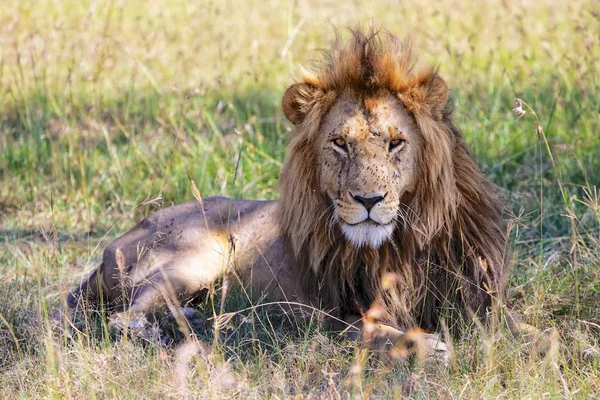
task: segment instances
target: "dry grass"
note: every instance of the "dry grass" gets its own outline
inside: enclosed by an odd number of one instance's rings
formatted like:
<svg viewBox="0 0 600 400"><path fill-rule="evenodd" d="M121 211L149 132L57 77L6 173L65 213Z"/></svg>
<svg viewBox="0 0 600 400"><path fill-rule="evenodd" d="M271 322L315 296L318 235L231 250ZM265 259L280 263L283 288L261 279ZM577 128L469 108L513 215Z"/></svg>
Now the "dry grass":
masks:
<svg viewBox="0 0 600 400"><path fill-rule="evenodd" d="M489 2L378 2L288 1L250 2L216 1L195 2L175 1L40 2L25 0L3 4L0 11L0 391L3 398L212 397L305 397L528 398L597 397L600 390L600 363L568 360L564 352L555 358L527 357L522 344L506 335L477 329L454 341L455 361L448 369L418 366L394 369L362 353L355 345L322 333L318 327L286 328L262 313L247 312L232 319L217 345L191 341L174 350L111 338L101 320L91 319L85 332L52 334L45 322L63 293L99 260L101 247L159 204L167 205L191 199L193 179L204 197L217 194L249 198L274 198L289 129L280 110L280 96L300 62L319 56L317 49L327 47L334 34L331 24L340 27L375 21L398 34L411 36L423 62L437 63L455 95L457 125L462 129L487 174L500 186L507 199L513 270L510 293L513 303L533 325L555 327L564 344L596 344L600 338L600 205L598 164L600 120L600 11L595 1ZM517 120L511 112L516 97L524 100L526 114ZM198 337L211 336L210 326ZM241 305L232 300L229 312Z"/></svg>

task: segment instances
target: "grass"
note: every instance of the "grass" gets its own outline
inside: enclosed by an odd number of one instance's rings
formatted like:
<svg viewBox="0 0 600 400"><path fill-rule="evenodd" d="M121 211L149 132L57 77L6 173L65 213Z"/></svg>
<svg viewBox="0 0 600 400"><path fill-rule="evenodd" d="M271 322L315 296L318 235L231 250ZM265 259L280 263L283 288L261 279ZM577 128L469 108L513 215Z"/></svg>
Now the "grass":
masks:
<svg viewBox="0 0 600 400"><path fill-rule="evenodd" d="M59 2L24 0L3 4L0 14L0 354L0 396L5 398L206 397L305 397L528 398L597 397L600 390L600 363L559 359L560 373L550 361L527 356L520 343L504 335L492 336L477 330L454 343L458 361L445 371L426 368L394 369L372 358L355 374L360 352L356 344L340 341L312 326L290 332L250 313L230 320L230 338L212 346L187 344L174 350L109 338L101 321L83 333L53 335L44 321L66 291L98 262L103 247L149 211L193 198L190 180L194 180L202 194L265 199L277 197L278 174L291 130L280 109L280 97L300 64L318 56L335 35L331 25L341 27L376 22L401 36L410 35L423 63L437 63L455 96L455 117L486 174L497 183L506 199L511 238L511 301L533 325L555 327L564 343L596 345L600 338L600 179L598 157L600 150L600 11L594 1L549 2L434 2L425 6L416 2L307 2L155 1ZM514 98L520 98L532 108L519 120L513 116Z"/></svg>

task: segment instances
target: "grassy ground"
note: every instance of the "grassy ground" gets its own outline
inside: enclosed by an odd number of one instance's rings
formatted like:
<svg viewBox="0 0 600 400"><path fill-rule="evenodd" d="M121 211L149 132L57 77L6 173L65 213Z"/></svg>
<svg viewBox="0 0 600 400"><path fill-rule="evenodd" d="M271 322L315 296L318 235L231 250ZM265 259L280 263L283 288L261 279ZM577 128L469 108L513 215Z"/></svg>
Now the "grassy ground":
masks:
<svg viewBox="0 0 600 400"><path fill-rule="evenodd" d="M81 334L52 335L44 321L65 291L98 262L103 246L152 209L192 199L190 180L194 180L203 194L267 199L277 197L277 179L290 129L280 110L280 96L300 63L315 57L329 44L337 27L375 22L402 36L411 36L422 62L438 64L456 98L456 119L486 173L497 183L505 197L511 234L513 275L509 293L514 304L534 325L555 327L564 343L594 345L600 340L600 160L600 8L595 0L531 2L419 2L255 1L41 1L21 0L0 6L0 396L5 398L206 397L345 397L533 398L594 397L600 392L599 362L567 362L565 353L559 356L560 369L549 359L529 358L516 340L477 331L454 343L457 361L446 371L427 368L393 369L372 359L360 370L353 369L360 354L355 344L342 342L311 327L290 334L277 327L247 326L247 318L232 319L236 340L197 349L190 344L174 349L111 340L101 323ZM516 96L533 108L518 120L511 112Z"/></svg>

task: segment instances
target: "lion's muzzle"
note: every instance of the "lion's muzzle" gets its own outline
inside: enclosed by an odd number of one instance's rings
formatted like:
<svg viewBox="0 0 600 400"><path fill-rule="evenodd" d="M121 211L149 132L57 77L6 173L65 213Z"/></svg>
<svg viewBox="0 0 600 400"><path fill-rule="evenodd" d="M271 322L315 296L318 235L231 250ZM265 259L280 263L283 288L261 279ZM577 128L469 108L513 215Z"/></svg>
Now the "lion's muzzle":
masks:
<svg viewBox="0 0 600 400"><path fill-rule="evenodd" d="M368 246L374 248L378 248L391 237L395 226L396 207L392 204L386 204L387 192L385 193L368 192L370 193L348 191L348 196L344 199L339 199L336 203L335 213L340 219L340 228L347 240L357 247Z"/></svg>

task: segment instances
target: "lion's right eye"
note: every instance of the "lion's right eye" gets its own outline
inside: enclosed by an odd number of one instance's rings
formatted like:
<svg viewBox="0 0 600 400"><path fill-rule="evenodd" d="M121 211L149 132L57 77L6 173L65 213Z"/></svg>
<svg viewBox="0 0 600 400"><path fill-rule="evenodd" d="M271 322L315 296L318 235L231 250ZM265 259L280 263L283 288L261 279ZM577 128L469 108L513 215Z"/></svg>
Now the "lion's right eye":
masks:
<svg viewBox="0 0 600 400"><path fill-rule="evenodd" d="M347 149L347 145L346 141L342 138L337 138L333 140L332 139L333 144L337 147L345 151Z"/></svg>

